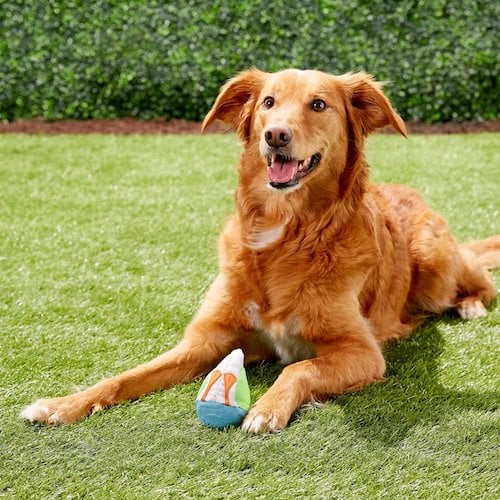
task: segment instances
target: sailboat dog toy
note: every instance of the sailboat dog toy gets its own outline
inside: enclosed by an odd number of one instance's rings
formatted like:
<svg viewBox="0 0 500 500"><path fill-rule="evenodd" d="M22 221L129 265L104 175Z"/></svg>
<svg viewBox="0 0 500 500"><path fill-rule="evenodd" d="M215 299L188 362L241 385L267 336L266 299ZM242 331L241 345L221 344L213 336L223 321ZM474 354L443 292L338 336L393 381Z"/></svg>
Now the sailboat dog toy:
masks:
<svg viewBox="0 0 500 500"><path fill-rule="evenodd" d="M220 429L240 425L250 406L250 391L244 366L244 355L242 349L236 349L223 359L205 378L196 399L196 411L201 422L210 427Z"/></svg>

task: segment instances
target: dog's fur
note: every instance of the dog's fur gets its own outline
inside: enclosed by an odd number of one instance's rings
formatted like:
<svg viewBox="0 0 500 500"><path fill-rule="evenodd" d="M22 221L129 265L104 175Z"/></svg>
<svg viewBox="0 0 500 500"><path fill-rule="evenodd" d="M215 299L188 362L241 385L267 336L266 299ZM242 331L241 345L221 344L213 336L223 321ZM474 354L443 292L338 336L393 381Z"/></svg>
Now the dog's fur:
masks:
<svg viewBox="0 0 500 500"><path fill-rule="evenodd" d="M40 400L24 410L23 416L31 421L52 424L73 422L99 409L203 375L234 348L243 348L247 363L278 356L287 365L267 393L257 401L243 422L243 429L253 432L282 430L298 407L314 399L357 389L384 378L385 363L381 350L382 343L406 336L425 316L455 308L464 320L482 316L495 295L495 287L486 268L500 265L500 235L459 247L449 232L445 220L431 211L414 190L394 185L378 186L369 183L363 145L366 135L388 125L406 137L406 128L375 81L365 72L334 76L314 71L285 70L271 75L254 69L239 74L225 85L203 123L203 130L217 119L237 130L243 145L235 203L237 212L228 222L220 238L220 272L178 346L154 360L80 392L61 398Z"/></svg>

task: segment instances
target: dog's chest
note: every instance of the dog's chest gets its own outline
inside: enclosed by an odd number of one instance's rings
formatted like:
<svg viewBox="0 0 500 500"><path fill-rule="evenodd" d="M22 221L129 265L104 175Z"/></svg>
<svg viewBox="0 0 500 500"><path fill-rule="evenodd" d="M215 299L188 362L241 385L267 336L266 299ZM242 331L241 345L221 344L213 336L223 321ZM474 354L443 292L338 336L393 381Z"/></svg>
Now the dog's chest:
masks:
<svg viewBox="0 0 500 500"><path fill-rule="evenodd" d="M249 247L254 250L263 250L280 240L284 233L286 228L286 223L265 229L255 229L249 233L248 239L249 243Z"/></svg>
<svg viewBox="0 0 500 500"><path fill-rule="evenodd" d="M253 328L261 335L264 342L271 346L283 364L288 364L302 360L311 358L315 356L315 349L313 344L304 340L300 334L301 331L300 322L297 318L289 318L284 321L278 321L264 322L258 305L253 302L249 302L246 308L246 312L249 320Z"/></svg>

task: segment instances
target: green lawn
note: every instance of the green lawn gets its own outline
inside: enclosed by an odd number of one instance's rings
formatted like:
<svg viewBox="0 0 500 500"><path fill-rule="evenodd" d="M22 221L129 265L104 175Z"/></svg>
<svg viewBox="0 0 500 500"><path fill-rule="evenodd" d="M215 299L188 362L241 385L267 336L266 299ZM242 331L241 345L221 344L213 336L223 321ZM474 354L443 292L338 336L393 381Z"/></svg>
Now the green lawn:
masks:
<svg viewBox="0 0 500 500"><path fill-rule="evenodd" d="M280 435L249 436L237 429L221 432L200 426L193 407L200 381L148 396L98 414L75 425L52 428L29 425L18 417L21 408L38 397L59 395L89 385L156 356L176 343L216 272L216 237L231 209L239 145L234 135L141 137L87 136L36 137L7 135L0 137L0 496L15 498L306 498L499 498L499 357L500 309L498 300L487 318L466 323L452 315L426 323L412 338L387 348L388 366L387 381L330 401L322 408L301 411ZM500 133L462 136L415 136L407 140L385 134L369 140L369 155L376 181L402 182L420 190L432 206L447 217L459 241L500 233ZM254 401L279 374L279 365L262 363L247 370Z"/></svg>

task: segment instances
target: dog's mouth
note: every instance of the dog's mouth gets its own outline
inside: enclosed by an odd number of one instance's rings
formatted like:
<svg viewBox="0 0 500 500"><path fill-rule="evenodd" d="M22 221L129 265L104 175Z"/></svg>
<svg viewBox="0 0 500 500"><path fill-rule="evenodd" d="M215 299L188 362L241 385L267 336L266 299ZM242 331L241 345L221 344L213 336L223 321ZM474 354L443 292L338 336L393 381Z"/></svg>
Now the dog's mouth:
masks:
<svg viewBox="0 0 500 500"><path fill-rule="evenodd" d="M318 165L321 159L321 155L317 153L308 158L301 160L292 159L278 154L273 154L268 156L268 169L269 183L272 188L279 189L283 189L292 187L298 185L299 180L310 174Z"/></svg>

